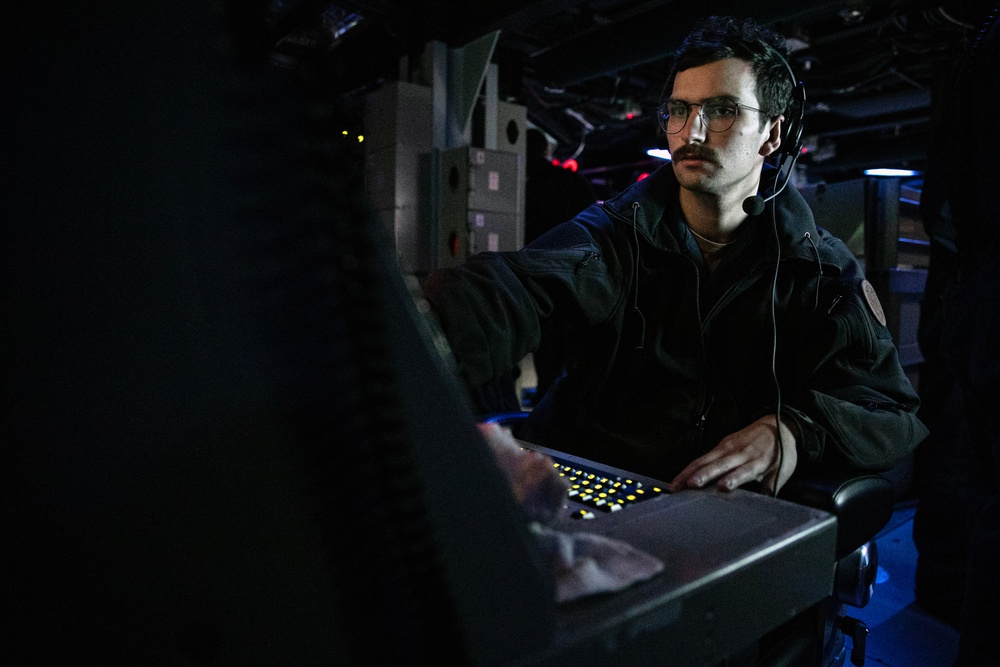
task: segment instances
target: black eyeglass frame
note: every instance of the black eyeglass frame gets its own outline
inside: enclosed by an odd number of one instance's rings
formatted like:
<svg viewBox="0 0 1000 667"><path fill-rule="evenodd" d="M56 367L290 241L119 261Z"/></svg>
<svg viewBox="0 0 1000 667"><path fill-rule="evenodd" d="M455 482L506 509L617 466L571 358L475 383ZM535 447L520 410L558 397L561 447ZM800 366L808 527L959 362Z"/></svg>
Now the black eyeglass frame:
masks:
<svg viewBox="0 0 1000 667"><path fill-rule="evenodd" d="M679 100L668 100L662 103L657 110L657 119L662 130L669 135L677 134L683 130L691 116L691 107L700 107L698 114L702 117L702 123L707 131L718 133L728 131L733 125L742 110L754 111L760 113L768 113L762 109L755 108L728 98L712 98L700 103L692 103ZM705 107L711 105L735 108L737 113L733 115L730 124L722 129L712 129L709 125L709 120L705 114ZM667 129L671 115L666 111L669 104L684 104L686 111L684 121L679 128L672 131Z"/></svg>

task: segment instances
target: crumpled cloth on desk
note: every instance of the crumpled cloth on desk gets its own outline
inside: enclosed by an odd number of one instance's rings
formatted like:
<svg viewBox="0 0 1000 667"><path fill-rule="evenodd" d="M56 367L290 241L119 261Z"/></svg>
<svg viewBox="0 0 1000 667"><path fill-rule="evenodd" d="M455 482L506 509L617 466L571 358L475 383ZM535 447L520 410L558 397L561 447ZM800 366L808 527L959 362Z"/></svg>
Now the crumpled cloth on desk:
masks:
<svg viewBox="0 0 1000 667"><path fill-rule="evenodd" d="M496 424L480 424L479 428L489 445L498 465L508 478L515 498L532 522L532 532L537 536L543 555L549 560L556 583L556 602L563 603L591 595L616 591L654 576L663 570L665 564L661 560L624 542L592 533L563 531L547 525L564 507L568 484L556 471L552 459L543 453L523 449L507 430Z"/></svg>
<svg viewBox="0 0 1000 667"><path fill-rule="evenodd" d="M560 604L590 595L621 590L637 582L650 578L663 570L664 564L661 560L622 541L591 533L558 531L535 523L532 530L538 535L543 552L553 566L556 580L556 599Z"/></svg>

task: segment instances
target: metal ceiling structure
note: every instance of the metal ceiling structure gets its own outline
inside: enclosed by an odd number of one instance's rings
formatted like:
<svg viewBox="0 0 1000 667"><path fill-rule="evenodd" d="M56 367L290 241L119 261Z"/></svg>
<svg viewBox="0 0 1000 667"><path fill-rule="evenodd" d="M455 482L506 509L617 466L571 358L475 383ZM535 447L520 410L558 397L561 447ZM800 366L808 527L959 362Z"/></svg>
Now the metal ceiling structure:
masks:
<svg viewBox="0 0 1000 667"><path fill-rule="evenodd" d="M462 3L398 0L373 1L273 0L271 8L276 58L295 66L336 66L343 96L358 99L377 86L400 77L401 62L415 61L431 40L458 47L495 30L500 33L495 53L502 99L526 106L529 122L544 129L561 144L556 157L575 157L583 170L642 169L646 162L645 150L658 142L654 113L677 46L696 20L708 14L750 15L787 36L792 66L808 91L805 124L806 150L799 163L810 179L852 178L865 166L922 168L931 129L932 97L994 4L980 0L806 0L799 2L721 0L697 3L668 0L507 0Z"/></svg>

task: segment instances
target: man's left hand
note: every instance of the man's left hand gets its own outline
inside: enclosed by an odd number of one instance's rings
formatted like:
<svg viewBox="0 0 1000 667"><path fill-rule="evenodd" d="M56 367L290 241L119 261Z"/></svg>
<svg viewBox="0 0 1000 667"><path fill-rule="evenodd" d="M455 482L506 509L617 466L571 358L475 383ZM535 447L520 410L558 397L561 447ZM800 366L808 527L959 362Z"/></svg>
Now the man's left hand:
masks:
<svg viewBox="0 0 1000 667"><path fill-rule="evenodd" d="M797 461L796 439L793 431L784 420L780 426L780 457L776 427L776 416L772 414L762 417L745 428L723 438L714 449L695 460L676 476L668 489L673 492L688 488L702 488L713 482L721 490L731 490L753 481L761 482L763 491L773 494L785 484L796 467Z"/></svg>

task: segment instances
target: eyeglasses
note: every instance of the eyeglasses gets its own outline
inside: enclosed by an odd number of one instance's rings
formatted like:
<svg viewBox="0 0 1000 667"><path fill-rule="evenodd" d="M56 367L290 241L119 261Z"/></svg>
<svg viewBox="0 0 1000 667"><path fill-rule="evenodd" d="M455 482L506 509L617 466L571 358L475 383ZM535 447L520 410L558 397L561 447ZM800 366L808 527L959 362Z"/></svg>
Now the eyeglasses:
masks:
<svg viewBox="0 0 1000 667"><path fill-rule="evenodd" d="M761 109L754 108L728 99L711 99L701 103L689 103L678 100L668 100L661 105L658 110L658 120L661 127L667 134L675 134L681 131L687 123L692 107L701 107L699 113L707 130L713 132L724 132L732 127L741 110L746 110L764 113Z"/></svg>

